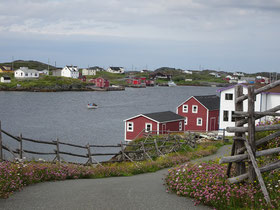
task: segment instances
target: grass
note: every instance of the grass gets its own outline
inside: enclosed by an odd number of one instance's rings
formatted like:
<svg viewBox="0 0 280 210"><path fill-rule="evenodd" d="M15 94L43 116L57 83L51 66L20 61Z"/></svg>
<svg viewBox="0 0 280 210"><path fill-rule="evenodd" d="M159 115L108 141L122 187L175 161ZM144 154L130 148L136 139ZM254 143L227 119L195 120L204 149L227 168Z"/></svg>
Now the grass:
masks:
<svg viewBox="0 0 280 210"><path fill-rule="evenodd" d="M28 185L38 183L38 182L53 181L69 179L88 178L97 178L121 176L129 176L142 173L152 172L184 163L192 159L213 154L223 143L205 143L200 145L196 149L191 149L187 152L173 153L159 157L152 161L148 160L134 163L128 162L105 164L104 167L96 166L97 167L62 163L61 164L57 163L56 164L50 163L20 161L18 162L7 162L9 161L0 162L0 198L7 198L14 192Z"/></svg>
<svg viewBox="0 0 280 210"><path fill-rule="evenodd" d="M12 74L8 76L12 77L11 78L11 83L0 83L0 88L16 88L18 84L19 85L24 89L35 88L50 88L68 86L73 85L79 86L83 86L86 84L81 81L77 79L68 78L64 77L46 76L41 76L37 79L21 79L23 80L17 79L16 80Z"/></svg>

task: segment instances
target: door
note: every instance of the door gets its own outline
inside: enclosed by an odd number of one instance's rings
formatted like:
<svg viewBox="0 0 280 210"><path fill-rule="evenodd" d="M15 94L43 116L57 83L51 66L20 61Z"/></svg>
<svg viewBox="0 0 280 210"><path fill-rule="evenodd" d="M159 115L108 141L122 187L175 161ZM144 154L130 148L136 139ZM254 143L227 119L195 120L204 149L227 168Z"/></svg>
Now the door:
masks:
<svg viewBox="0 0 280 210"><path fill-rule="evenodd" d="M215 127L216 123L216 118L211 118L210 121L210 131L216 130L216 125Z"/></svg>
<svg viewBox="0 0 280 210"><path fill-rule="evenodd" d="M166 124L162 124L162 134L165 134L166 132Z"/></svg>

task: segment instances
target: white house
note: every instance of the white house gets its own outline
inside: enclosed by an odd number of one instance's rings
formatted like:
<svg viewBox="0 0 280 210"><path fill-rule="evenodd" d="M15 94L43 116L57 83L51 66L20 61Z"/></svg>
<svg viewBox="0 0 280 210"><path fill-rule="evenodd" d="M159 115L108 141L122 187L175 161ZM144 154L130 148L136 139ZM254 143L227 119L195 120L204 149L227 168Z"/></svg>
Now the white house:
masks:
<svg viewBox="0 0 280 210"><path fill-rule="evenodd" d="M107 72L120 74L124 73L124 68L122 67L109 67L107 70Z"/></svg>
<svg viewBox="0 0 280 210"><path fill-rule="evenodd" d="M32 69L28 69L28 67L20 67L20 69L16 70L14 73L15 78L23 78L21 79L30 78L38 78L39 76L39 71Z"/></svg>
<svg viewBox="0 0 280 210"><path fill-rule="evenodd" d="M183 71L183 73L188 74L192 74L193 72L188 70L184 70L186 71Z"/></svg>
<svg viewBox="0 0 280 210"><path fill-rule="evenodd" d="M243 78L244 74L243 72L234 72L233 75L236 76L242 76Z"/></svg>
<svg viewBox="0 0 280 210"><path fill-rule="evenodd" d="M45 69L43 70L39 70L39 74L45 75L49 75L49 70Z"/></svg>
<svg viewBox="0 0 280 210"><path fill-rule="evenodd" d="M1 77L0 82L3 83L10 83L11 82L11 78L8 76L5 75Z"/></svg>
<svg viewBox="0 0 280 210"><path fill-rule="evenodd" d="M83 76L92 75L96 75L96 71L98 71L96 69L84 68L82 70L82 74Z"/></svg>
<svg viewBox="0 0 280 210"><path fill-rule="evenodd" d="M61 71L61 76L66 77L77 79L79 78L79 71L77 67L78 66L65 66Z"/></svg>
<svg viewBox="0 0 280 210"><path fill-rule="evenodd" d="M219 124L219 129L226 129L226 127L234 127L235 125L235 120L232 116L233 112L235 109L235 92L234 90L235 86L232 86L217 90L220 92L220 103ZM265 111L274 107L280 105L280 86L278 86L267 91L259 94L256 96L255 107L255 111ZM248 102L246 99L243 104L243 110L247 112L248 106ZM246 85L242 84L243 88L243 93L246 94L248 93L248 85ZM257 123L260 121L268 120L269 116L267 119L263 118L255 122ZM226 131L226 135L233 135L233 133L227 133ZM255 86L255 88L259 88L261 86Z"/></svg>

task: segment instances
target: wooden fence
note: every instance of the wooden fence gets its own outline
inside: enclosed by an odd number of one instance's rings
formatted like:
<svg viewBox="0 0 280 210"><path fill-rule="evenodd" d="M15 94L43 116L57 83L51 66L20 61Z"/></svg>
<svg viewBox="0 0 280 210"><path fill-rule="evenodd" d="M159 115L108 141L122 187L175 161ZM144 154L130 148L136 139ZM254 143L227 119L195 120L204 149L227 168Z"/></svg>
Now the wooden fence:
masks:
<svg viewBox="0 0 280 210"><path fill-rule="evenodd" d="M255 126L255 121L267 116L280 116L280 113L275 113L280 110L280 105L263 112L255 112L255 101L257 95L270 89L280 85L280 80L275 82L261 88L255 90L253 86L248 86L248 94L244 95L243 92L243 86L239 85L235 87L235 110L234 114L235 120L235 127L227 127L226 131L235 133L234 141L232 147L231 156L222 158L220 163L228 163L227 175L231 183L236 183L241 182L248 178L252 184L257 178L258 180L265 198L268 204L272 204L261 173L279 168L280 168L280 160L269 164L260 168L259 167L256 160L257 157L275 154L280 154L280 147L257 151L257 147L275 139L280 136L280 131L277 131L268 136L262 138L256 141L255 136L256 132L263 131L269 131L280 130L280 124L271 125ZM232 163L236 163L235 173L235 177L230 178L230 174ZM243 102L248 98L248 112L243 112ZM249 164L245 164L246 161Z"/></svg>
<svg viewBox="0 0 280 210"><path fill-rule="evenodd" d="M180 149L185 145L188 145L195 148L197 135L190 133L186 135L173 135L169 132L160 139L158 140L152 137L151 132L147 133L144 142L132 143L126 143L120 142L120 144L112 145L96 145L92 144L80 145L71 143L61 142L58 138L54 141L46 141L34 139L23 137L23 135L16 136L9 133L1 128L1 120L0 122L0 161L4 160L3 155L4 150L12 154L13 158L17 158L22 159L24 153L29 154L42 155L51 155L55 156L52 162L61 162L62 160L61 155L65 155L87 159L86 164L97 164L101 165L101 163L116 162L142 160L151 159L155 156L160 156L172 152L176 152ZM38 151L34 151L23 148L23 141L39 144L52 145L55 150L47 152ZM12 149L3 143L3 134L18 142L18 148ZM65 145L74 148L78 148L83 149L86 151L82 154L75 153L71 152L66 152L61 150L61 145ZM120 148L120 152L94 153L91 151L95 148ZM95 156L114 156L109 160L100 162L96 160Z"/></svg>

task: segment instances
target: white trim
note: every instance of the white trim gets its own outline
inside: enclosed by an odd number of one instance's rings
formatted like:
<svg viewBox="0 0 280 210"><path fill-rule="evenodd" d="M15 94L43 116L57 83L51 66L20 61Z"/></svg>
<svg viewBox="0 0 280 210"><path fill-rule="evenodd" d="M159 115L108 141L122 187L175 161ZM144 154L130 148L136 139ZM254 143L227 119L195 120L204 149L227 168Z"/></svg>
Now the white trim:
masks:
<svg viewBox="0 0 280 210"><path fill-rule="evenodd" d="M208 129L208 125L209 121L208 123L209 117L209 110L207 110L207 116L206 127L206 131L210 130Z"/></svg>
<svg viewBox="0 0 280 210"><path fill-rule="evenodd" d="M124 127L125 132L123 133L125 133L124 140L127 141L126 137L127 135L126 131L127 133L126 128L126 121L125 124L125 129Z"/></svg>
<svg viewBox="0 0 280 210"><path fill-rule="evenodd" d="M192 113L198 113L198 105L192 105ZM194 112L194 107L196 107L196 112Z"/></svg>
<svg viewBox="0 0 280 210"><path fill-rule="evenodd" d="M159 125L160 123L158 121L157 126L157 133L159 136Z"/></svg>
<svg viewBox="0 0 280 210"><path fill-rule="evenodd" d="M182 131L183 129L183 124L184 124L181 120L179 123L179 131Z"/></svg>
<svg viewBox="0 0 280 210"><path fill-rule="evenodd" d="M127 132L134 132L134 122L126 122L127 126ZM132 127L132 128L130 131L129 128ZM128 124L132 123L131 124L131 125Z"/></svg>
<svg viewBox="0 0 280 210"><path fill-rule="evenodd" d="M181 118L183 119L179 119L167 121L160 122L151 118L150 118L143 114L139 114L139 115L129 118L125 120L122 121L127 121L138 117L142 117L141 116L153 121L157 123L163 123L174 122L180 120L184 120L184 117Z"/></svg>
<svg viewBox="0 0 280 210"><path fill-rule="evenodd" d="M183 104L182 107L182 113L188 113L188 105L187 104ZM186 111L183 110L185 110L184 106L185 108L186 106Z"/></svg>
<svg viewBox="0 0 280 210"><path fill-rule="evenodd" d="M203 124L203 119L199 117L199 118L196 119L196 125L198 126L202 126ZM201 124L198 124L198 120L201 119Z"/></svg>
<svg viewBox="0 0 280 210"><path fill-rule="evenodd" d="M153 123L145 123L145 132L153 131L152 124ZM150 130L147 129L147 126L150 125Z"/></svg>
<svg viewBox="0 0 280 210"><path fill-rule="evenodd" d="M185 117L184 124L185 126L188 125L188 117Z"/></svg>

